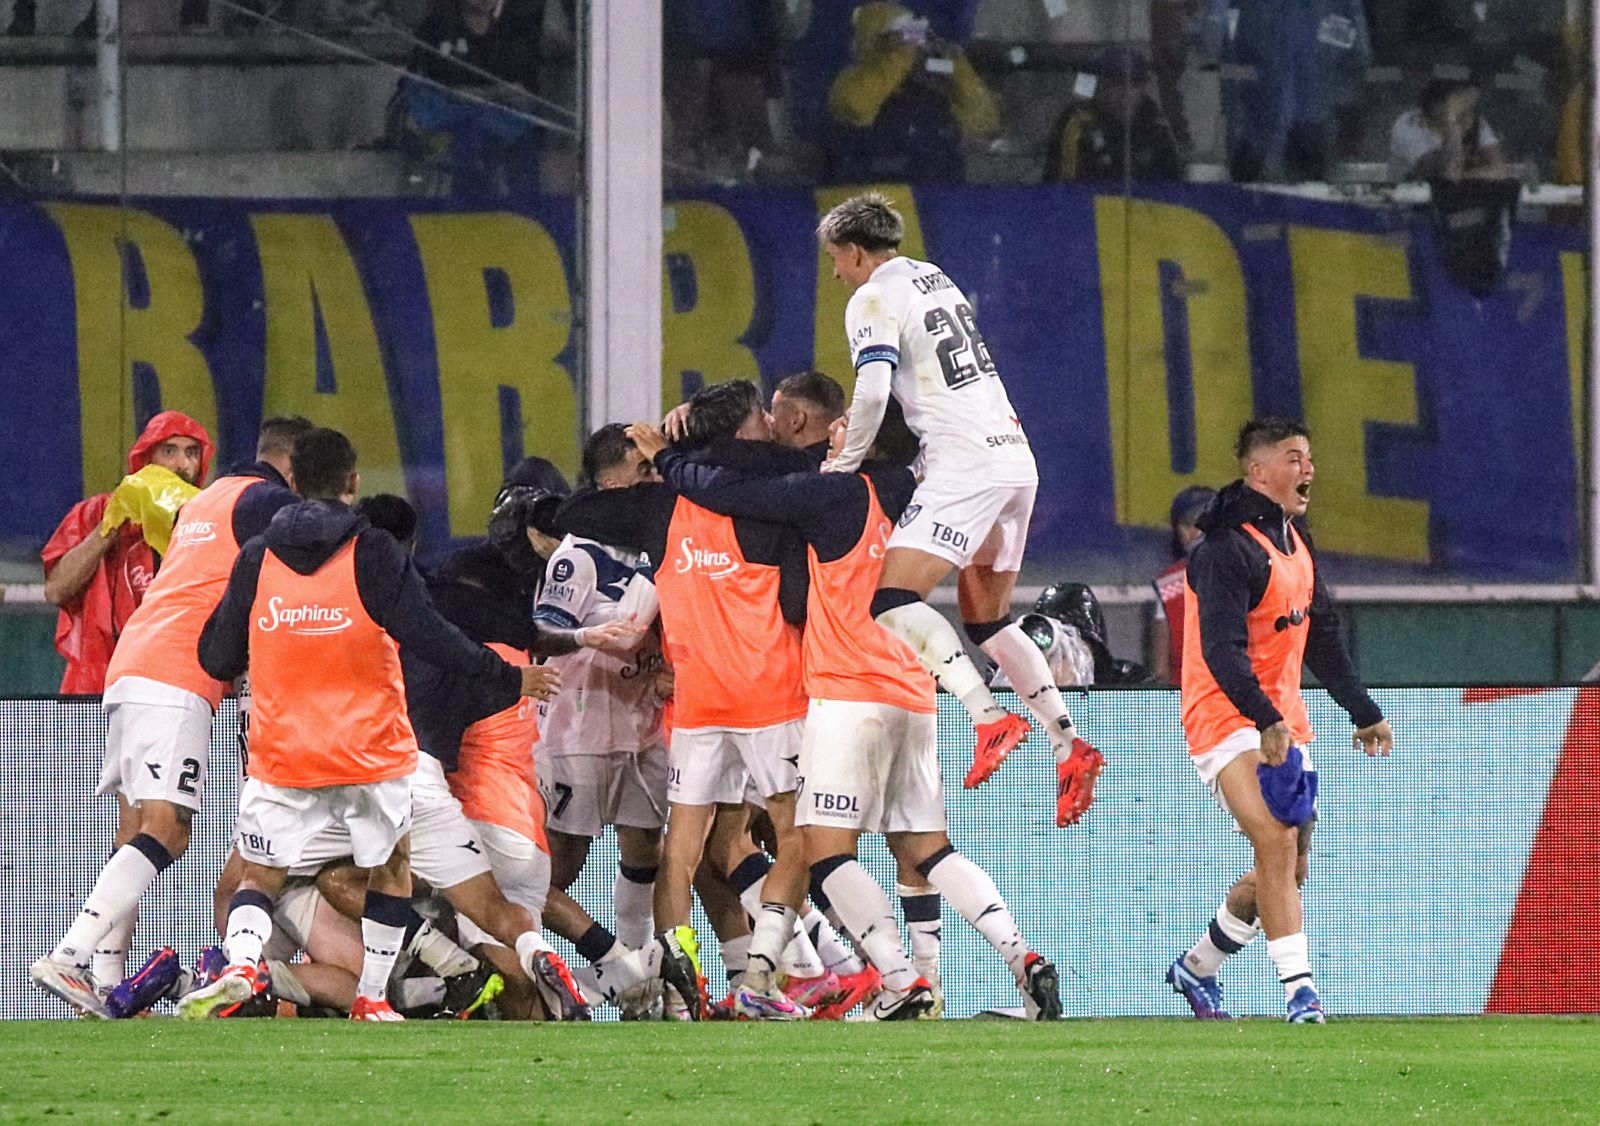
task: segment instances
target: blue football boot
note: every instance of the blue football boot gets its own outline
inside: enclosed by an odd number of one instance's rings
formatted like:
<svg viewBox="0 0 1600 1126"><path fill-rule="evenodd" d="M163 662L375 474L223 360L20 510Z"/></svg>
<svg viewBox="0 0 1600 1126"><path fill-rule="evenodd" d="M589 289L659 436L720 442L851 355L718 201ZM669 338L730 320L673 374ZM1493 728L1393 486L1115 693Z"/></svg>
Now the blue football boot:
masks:
<svg viewBox="0 0 1600 1126"><path fill-rule="evenodd" d="M1221 986L1216 976L1201 977L1188 970L1181 955L1168 968L1165 979L1171 988L1185 999L1196 1018L1204 1020L1231 1020L1231 1015L1224 1009Z"/></svg>

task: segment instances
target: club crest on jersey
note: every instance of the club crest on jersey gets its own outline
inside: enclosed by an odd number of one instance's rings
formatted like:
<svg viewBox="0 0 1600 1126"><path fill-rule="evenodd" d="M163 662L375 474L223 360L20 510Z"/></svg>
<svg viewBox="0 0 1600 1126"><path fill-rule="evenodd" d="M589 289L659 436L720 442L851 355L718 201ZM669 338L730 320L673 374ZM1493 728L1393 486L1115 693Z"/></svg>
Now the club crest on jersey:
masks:
<svg viewBox="0 0 1600 1126"><path fill-rule="evenodd" d="M694 547L692 537L684 537L679 546L679 557L675 564L676 573L683 574L693 571L700 571L710 578L719 579L735 573L739 569L739 565L729 553L709 551Z"/></svg>
<svg viewBox="0 0 1600 1126"><path fill-rule="evenodd" d="M571 579L574 573L574 565L570 559L559 559L552 569L551 576L552 581L556 583L564 583Z"/></svg>
<svg viewBox="0 0 1600 1126"><path fill-rule="evenodd" d="M921 504L910 504L904 510L898 522L900 527L908 527L917 517L920 513L922 508Z"/></svg>
<svg viewBox="0 0 1600 1126"><path fill-rule="evenodd" d="M285 606L283 598L275 596L268 601L267 614L257 618L256 627L263 632L275 632L280 626L290 633L303 636L316 636L341 632L354 624L347 608L307 604L296 606Z"/></svg>

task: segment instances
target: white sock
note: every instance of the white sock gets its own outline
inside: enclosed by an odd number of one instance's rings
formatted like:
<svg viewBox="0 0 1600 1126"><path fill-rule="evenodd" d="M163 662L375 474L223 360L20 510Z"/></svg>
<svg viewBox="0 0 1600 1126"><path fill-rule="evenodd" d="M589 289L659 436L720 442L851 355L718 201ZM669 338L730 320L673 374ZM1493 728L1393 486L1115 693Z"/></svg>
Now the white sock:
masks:
<svg viewBox="0 0 1600 1126"><path fill-rule="evenodd" d="M649 944L654 934L654 913L653 902L655 869L632 870L620 865L613 886L613 902L615 918L615 933L619 941L629 947L642 948ZM650 873L651 879L643 882L637 881L628 875L631 870L635 874Z"/></svg>
<svg viewBox="0 0 1600 1126"><path fill-rule="evenodd" d="M377 1001L386 1000L388 981L405 941L405 927L390 925L364 916L361 920L364 954L357 990L358 996Z"/></svg>
<svg viewBox="0 0 1600 1126"><path fill-rule="evenodd" d="M882 888L856 859L847 859L831 869L823 879L823 888L834 908L882 976L886 990L897 991L908 989L918 975L905 950L902 937L894 919L892 907Z"/></svg>
<svg viewBox="0 0 1600 1126"><path fill-rule="evenodd" d="M1277 969L1280 980L1284 987L1286 1000L1291 999L1294 993L1300 986L1312 983L1307 936L1303 931L1268 941L1267 950Z"/></svg>
<svg viewBox="0 0 1600 1126"><path fill-rule="evenodd" d="M1058 762L1065 761L1077 733L1071 717L1057 688L1047 660L1036 644L1013 622L983 642L980 648L999 666L1027 707L1048 735Z"/></svg>
<svg viewBox="0 0 1600 1126"><path fill-rule="evenodd" d="M747 933L721 943L719 952L730 982L736 977L743 974L747 968L751 935Z"/></svg>
<svg viewBox="0 0 1600 1126"><path fill-rule="evenodd" d="M887 610L877 616L877 623L906 642L920 662L950 694L960 699L974 723L990 722L1001 717L1004 713L992 696L976 666L969 657L957 631L943 615L922 600Z"/></svg>
<svg viewBox="0 0 1600 1126"><path fill-rule="evenodd" d="M659 976L663 951L662 944L650 940L642 947L637 949L628 947L619 941L600 959L598 965L602 967L604 975L614 989L621 990L653 977Z"/></svg>
<svg viewBox="0 0 1600 1126"><path fill-rule="evenodd" d="M942 918L940 897L936 889L897 884L896 892L900 900L910 938L912 962L918 973L932 982L940 981L940 956L942 940Z"/></svg>
<svg viewBox="0 0 1600 1126"><path fill-rule="evenodd" d="M529 978L536 980L534 969L534 960L537 954L551 952L551 948L537 931L527 931L517 937L515 944L515 952L522 968Z"/></svg>
<svg viewBox="0 0 1600 1126"><path fill-rule="evenodd" d="M272 934L273 925L269 912L254 904L246 904L232 907L229 913L223 949L230 966L247 966L253 968L258 965L263 947Z"/></svg>
<svg viewBox="0 0 1600 1126"><path fill-rule="evenodd" d="M443 1003L446 991L445 981L437 977L412 977L396 980L390 990L393 1008L404 1011L422 1007L426 1005Z"/></svg>
<svg viewBox="0 0 1600 1126"><path fill-rule="evenodd" d="M752 928L748 967L746 971L746 986L761 992L770 986L772 977L781 964L784 949L795 935L796 911L785 904L764 902Z"/></svg>
<svg viewBox="0 0 1600 1126"><path fill-rule="evenodd" d="M1011 912L990 876L969 859L952 850L926 872L926 876L946 901L982 935L1002 955L1017 981L1022 981L1025 960L1029 950L1017 927Z"/></svg>
<svg viewBox="0 0 1600 1126"><path fill-rule="evenodd" d="M1244 923L1229 912L1224 901L1206 932L1184 956L1184 963L1189 970L1202 977L1210 977L1216 974L1227 957L1243 949L1260 933L1259 921Z"/></svg>
<svg viewBox="0 0 1600 1126"><path fill-rule="evenodd" d="M800 920L796 918L791 939L785 946L780 961L780 967L789 978L808 979L823 975L828 971L820 954Z"/></svg>
<svg viewBox="0 0 1600 1126"><path fill-rule="evenodd" d="M800 919L802 930L810 937L826 971L841 975L859 973L863 968L862 963L852 947L839 935L823 912L812 905Z"/></svg>
<svg viewBox="0 0 1600 1126"><path fill-rule="evenodd" d="M118 919L108 932L97 943L93 952L93 963L92 974L96 983L102 985L115 985L126 978L129 947L132 935L136 927L138 915L138 906L136 902L133 910Z"/></svg>
<svg viewBox="0 0 1600 1126"><path fill-rule="evenodd" d="M106 863L73 923L51 954L52 960L86 968L90 965L95 946L108 934L119 919L136 911L138 901L154 880L159 870L144 853L131 845L123 845Z"/></svg>
<svg viewBox="0 0 1600 1126"><path fill-rule="evenodd" d="M455 976L477 970L480 965L478 959L466 951L441 931L430 921L425 920L406 948L406 952L415 956L442 978Z"/></svg>

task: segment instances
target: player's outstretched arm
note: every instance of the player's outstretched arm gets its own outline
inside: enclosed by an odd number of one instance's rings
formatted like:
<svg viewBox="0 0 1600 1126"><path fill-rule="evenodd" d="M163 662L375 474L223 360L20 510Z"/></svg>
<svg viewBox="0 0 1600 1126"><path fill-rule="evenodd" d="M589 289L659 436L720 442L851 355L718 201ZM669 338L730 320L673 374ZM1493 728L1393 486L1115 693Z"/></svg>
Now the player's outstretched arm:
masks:
<svg viewBox="0 0 1600 1126"><path fill-rule="evenodd" d="M823 466L826 472L856 472L864 460L876 437L887 407L894 368L887 360L873 360L861 365L857 373L856 383L848 413L847 432L843 449Z"/></svg>

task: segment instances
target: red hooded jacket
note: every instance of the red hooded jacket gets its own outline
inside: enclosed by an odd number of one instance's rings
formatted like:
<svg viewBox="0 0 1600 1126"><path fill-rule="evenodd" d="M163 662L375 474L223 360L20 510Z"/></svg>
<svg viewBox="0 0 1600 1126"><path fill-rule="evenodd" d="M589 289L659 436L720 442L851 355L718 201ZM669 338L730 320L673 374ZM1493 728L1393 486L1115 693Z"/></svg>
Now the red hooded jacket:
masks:
<svg viewBox="0 0 1600 1126"><path fill-rule="evenodd" d="M137 526L126 522L114 534L117 542L106 555L78 600L60 609L55 637L56 648L67 661L60 692L64 694L101 694L107 668L118 635L138 604L156 571L157 561ZM150 463L152 451L169 438L186 436L201 443L200 484L208 476L215 447L205 427L179 411L163 411L150 420L128 454L128 472L135 472ZM47 576L66 553L97 531L111 496L109 492L88 497L70 509L42 550L41 555Z"/></svg>

